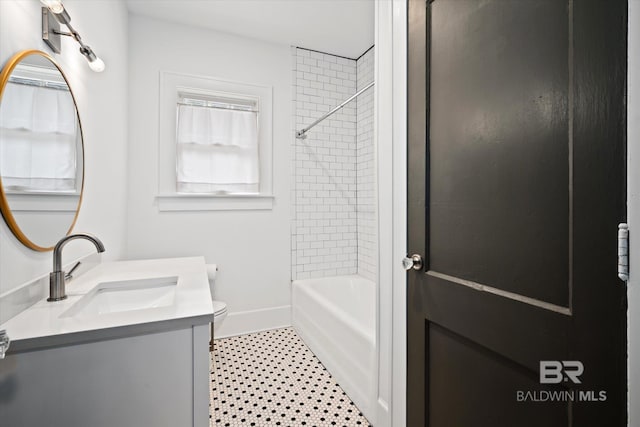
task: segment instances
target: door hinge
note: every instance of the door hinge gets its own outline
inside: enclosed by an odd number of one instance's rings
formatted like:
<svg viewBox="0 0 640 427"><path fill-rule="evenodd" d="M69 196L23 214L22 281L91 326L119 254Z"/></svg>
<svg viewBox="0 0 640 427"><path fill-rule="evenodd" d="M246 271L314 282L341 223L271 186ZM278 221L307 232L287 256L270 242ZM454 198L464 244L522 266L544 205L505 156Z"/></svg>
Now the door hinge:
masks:
<svg viewBox="0 0 640 427"><path fill-rule="evenodd" d="M0 330L0 359L4 359L7 351L8 351L10 344L10 340L5 330Z"/></svg>
<svg viewBox="0 0 640 427"><path fill-rule="evenodd" d="M620 223L618 226L618 277L625 282L629 280L629 232L627 223Z"/></svg>

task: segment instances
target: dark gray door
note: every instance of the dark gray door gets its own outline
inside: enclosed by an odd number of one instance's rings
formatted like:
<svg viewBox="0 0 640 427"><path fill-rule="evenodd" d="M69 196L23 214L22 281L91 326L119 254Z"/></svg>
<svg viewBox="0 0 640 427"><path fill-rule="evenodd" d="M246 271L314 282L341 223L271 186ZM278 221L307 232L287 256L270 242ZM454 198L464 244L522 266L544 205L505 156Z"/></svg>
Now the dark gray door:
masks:
<svg viewBox="0 0 640 427"><path fill-rule="evenodd" d="M626 426L626 289L617 277L616 229L626 218L625 158L626 0L409 0L409 218L408 251L423 256L424 269L408 272L408 425L437 427Z"/></svg>

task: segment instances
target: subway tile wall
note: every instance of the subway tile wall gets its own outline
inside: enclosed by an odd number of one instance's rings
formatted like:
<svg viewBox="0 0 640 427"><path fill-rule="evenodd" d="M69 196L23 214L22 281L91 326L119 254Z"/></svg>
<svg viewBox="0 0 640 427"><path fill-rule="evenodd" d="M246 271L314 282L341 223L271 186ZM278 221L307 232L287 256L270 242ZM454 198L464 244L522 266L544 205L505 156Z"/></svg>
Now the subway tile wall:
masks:
<svg viewBox="0 0 640 427"><path fill-rule="evenodd" d="M314 278L357 273L356 132L356 102L353 101L309 132L306 139L295 139L293 181L293 202L294 215L292 225L293 279ZM356 89L356 61L331 55L295 48L294 78L295 122L297 130L305 127L353 94Z"/></svg>
<svg viewBox="0 0 640 427"><path fill-rule="evenodd" d="M358 128L369 132L370 150L373 154L373 124L372 119L373 99L372 94L370 102L362 107L371 109L370 115L362 114L363 120L370 120L370 126L359 126L358 100L352 101L341 110L309 131L305 140L294 138L292 160L292 279L300 279L354 274L361 270L368 278L375 278L375 256L371 256L371 247L375 251L375 236L371 236L370 220L373 215L369 211L372 206L375 217L375 197L371 203L371 190L376 186L364 185L359 192L358 172L360 163L363 179L373 179L373 158L365 154L358 160L359 147ZM294 130L298 130L308 125L356 92L358 81L356 61L328 54L293 48L293 68ZM362 229L365 254L359 256L360 230L361 226L358 222L360 215L367 226ZM366 201L359 203L358 196L366 197ZM370 70L371 78L373 74L373 63L371 59ZM362 146L366 145L367 136L362 138Z"/></svg>
<svg viewBox="0 0 640 427"><path fill-rule="evenodd" d="M377 202L376 191L377 187L375 163L373 111L374 113L374 87L366 91L357 98L356 131L356 181L357 189L356 193L357 207L357 237L358 253L357 262L359 274L373 281L377 281ZM357 90L361 89L374 80L374 48L371 48L357 60Z"/></svg>

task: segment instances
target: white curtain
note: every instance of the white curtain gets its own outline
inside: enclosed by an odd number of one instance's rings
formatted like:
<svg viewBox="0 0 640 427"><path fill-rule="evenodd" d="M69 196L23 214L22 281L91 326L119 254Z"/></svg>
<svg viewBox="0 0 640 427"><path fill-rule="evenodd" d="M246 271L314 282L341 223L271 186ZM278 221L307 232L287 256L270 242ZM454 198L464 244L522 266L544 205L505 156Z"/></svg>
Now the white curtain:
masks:
<svg viewBox="0 0 640 427"><path fill-rule="evenodd" d="M259 193L259 162L257 116L257 112L184 105L178 105L177 124L177 187L178 192L201 193L221 192L226 193Z"/></svg>
<svg viewBox="0 0 640 427"><path fill-rule="evenodd" d="M70 92L43 87L31 86L21 84L9 83L5 88L0 106L0 170L4 187L16 191L56 191L70 192L76 190L76 143L79 130L74 102Z"/></svg>

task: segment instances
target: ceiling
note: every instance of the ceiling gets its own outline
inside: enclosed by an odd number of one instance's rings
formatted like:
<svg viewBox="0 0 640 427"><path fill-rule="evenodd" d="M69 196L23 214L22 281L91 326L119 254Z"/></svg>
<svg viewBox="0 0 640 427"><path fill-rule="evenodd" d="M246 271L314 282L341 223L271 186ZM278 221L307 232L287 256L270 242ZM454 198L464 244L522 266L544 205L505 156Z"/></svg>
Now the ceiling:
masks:
<svg viewBox="0 0 640 427"><path fill-rule="evenodd" d="M129 10L133 13L162 20L210 29L276 43L301 47L356 59L374 44L374 0L127 0Z"/></svg>

